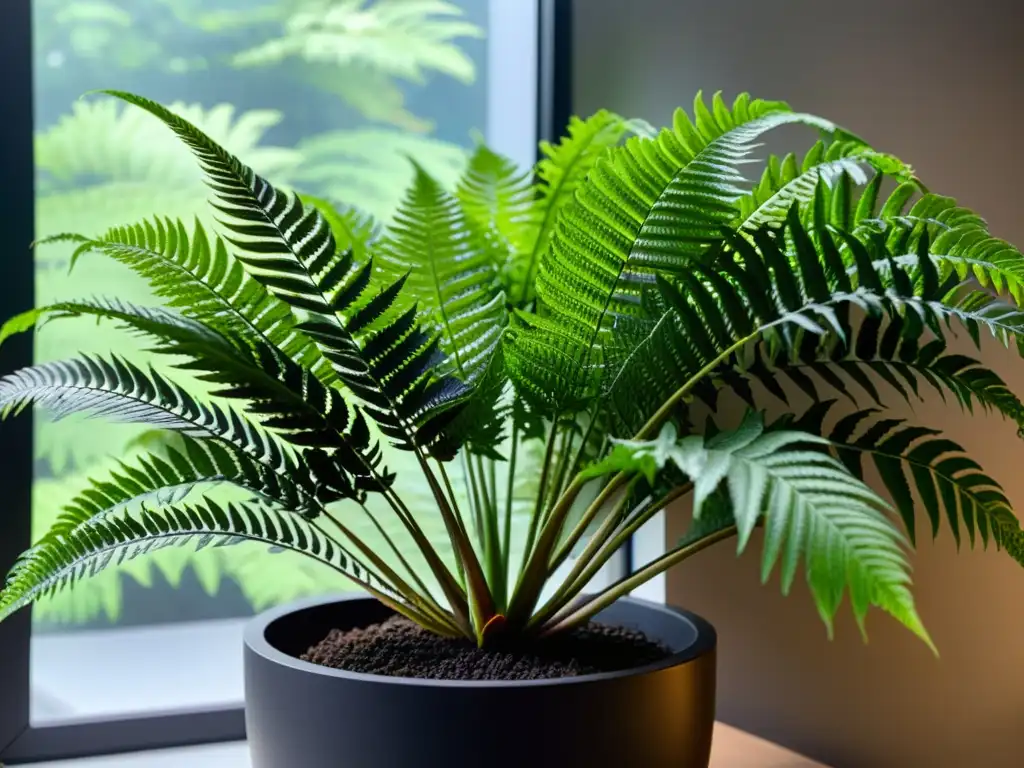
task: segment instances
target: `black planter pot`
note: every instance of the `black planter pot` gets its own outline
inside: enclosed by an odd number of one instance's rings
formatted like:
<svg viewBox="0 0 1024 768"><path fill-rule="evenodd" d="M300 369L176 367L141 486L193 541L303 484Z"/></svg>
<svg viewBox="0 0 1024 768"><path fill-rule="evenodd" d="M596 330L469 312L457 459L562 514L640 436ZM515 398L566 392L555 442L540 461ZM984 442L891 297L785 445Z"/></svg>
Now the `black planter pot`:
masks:
<svg viewBox="0 0 1024 768"><path fill-rule="evenodd" d="M619 672L542 681L468 682L408 679L344 672L302 661L296 657L324 638L332 628L360 628L386 619L392 612L376 601L365 597L334 597L309 600L267 612L252 621L245 632L246 726L254 768L618 768L707 768L714 720L716 635L709 623L685 611L627 598L601 612L596 620L638 629L674 650L673 656L655 664Z"/></svg>

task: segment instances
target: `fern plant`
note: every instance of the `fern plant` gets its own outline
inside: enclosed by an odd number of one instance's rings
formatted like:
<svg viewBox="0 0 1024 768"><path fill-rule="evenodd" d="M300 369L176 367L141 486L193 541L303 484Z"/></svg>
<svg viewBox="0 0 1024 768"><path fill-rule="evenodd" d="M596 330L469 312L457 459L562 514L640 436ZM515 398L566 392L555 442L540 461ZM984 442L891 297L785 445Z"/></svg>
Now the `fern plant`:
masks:
<svg viewBox="0 0 1024 768"><path fill-rule="evenodd" d="M388 226L276 187L183 117L141 96L112 92L161 120L194 152L211 188L221 234L159 217L97 235L60 235L81 254L97 250L136 271L168 305L157 309L99 297L50 304L7 322L3 337L46 321L85 316L116 324L210 387L208 396L193 395L170 376L105 353L45 363L0 378L0 408L10 416L35 403L61 415L84 412L173 431L178 437L164 453L134 455L92 482L13 567L0 598L0 617L104 569L173 545L222 546L248 541L290 552L346 577L396 611L440 635L471 638L482 646L535 639L572 629L648 579L715 543L731 539L742 552L756 527L763 527L762 577L779 570L786 591L802 568L828 631L845 594L860 625L874 605L932 644L911 597L908 549L916 540L915 512L921 505L934 535L945 524L958 539L993 543L1024 564L1024 535L999 484L939 430L887 417L883 403L935 393L964 407L998 412L1024 430L1024 406L1008 384L978 360L946 349L958 327L980 345L983 332L1020 354L1024 315L1017 305L1024 255L989 233L981 217L925 189L910 167L820 117L794 112L784 102L696 97L691 116L678 109L671 126L655 133L607 112L574 122L530 177L482 146L453 190L415 166L415 181ZM595 574L645 522L683 496L692 498L693 526L680 542L604 589L583 595ZM751 185L740 172L764 133L788 123L810 126L821 138L804 157L770 158L761 180ZM428 499L414 501L396 491L396 468L421 475ZM726 391L747 403L738 422L718 402ZM888 499L864 483L865 463L878 468ZM206 493L219 484L238 490L226 501ZM367 523L379 533L376 547L361 532ZM896 190L882 199L886 178Z"/></svg>

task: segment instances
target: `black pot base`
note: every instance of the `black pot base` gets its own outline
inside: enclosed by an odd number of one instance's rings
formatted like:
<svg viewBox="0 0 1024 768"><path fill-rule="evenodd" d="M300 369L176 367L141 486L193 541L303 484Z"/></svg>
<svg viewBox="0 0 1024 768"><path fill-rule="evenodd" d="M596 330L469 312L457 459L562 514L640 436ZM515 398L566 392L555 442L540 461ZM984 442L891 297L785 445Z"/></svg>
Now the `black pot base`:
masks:
<svg viewBox="0 0 1024 768"><path fill-rule="evenodd" d="M267 612L250 622L245 637L246 724L254 768L564 768L573 766L659 768L707 768L714 721L715 632L707 622L685 611L632 599L621 600L595 617L597 621L636 629L673 651L666 659L634 669L583 676L531 681L446 681L374 676L327 668L297 658L333 630L370 626L394 614L371 597L317 598Z"/></svg>

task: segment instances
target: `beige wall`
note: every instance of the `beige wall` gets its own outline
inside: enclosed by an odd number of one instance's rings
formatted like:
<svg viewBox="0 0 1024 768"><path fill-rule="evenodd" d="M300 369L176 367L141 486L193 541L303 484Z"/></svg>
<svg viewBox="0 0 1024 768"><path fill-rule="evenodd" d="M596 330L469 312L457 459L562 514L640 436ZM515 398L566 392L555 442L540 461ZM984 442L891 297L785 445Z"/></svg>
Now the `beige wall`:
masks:
<svg viewBox="0 0 1024 768"><path fill-rule="evenodd" d="M822 113L913 163L931 188L949 194L986 215L998 235L1024 243L1024 196L1018 191L1024 177L1024 50L1021 46L1020 0L977 0L971 3L907 0L758 0L576 0L575 65L576 111L587 112L603 106L661 123L699 88L785 99L797 108ZM883 614L869 616L870 644L864 645L846 611L838 623L836 640L829 644L802 582L787 600L778 595L777 582L761 588L754 555L737 560L729 545L700 555L668 577L668 600L702 613L716 624L720 635L720 717L837 766L876 768L1010 768L1024 765L1024 571L997 552L955 552L952 536L945 529L934 546L925 537L914 564L919 608L943 655L940 660ZM943 428L1004 484L1011 498L1024 510L1024 448L1011 426L991 418L968 419L933 398L915 409L922 423ZM990 344L984 357L1024 393L1024 365ZM685 527L685 510L676 510L669 524L669 542Z"/></svg>

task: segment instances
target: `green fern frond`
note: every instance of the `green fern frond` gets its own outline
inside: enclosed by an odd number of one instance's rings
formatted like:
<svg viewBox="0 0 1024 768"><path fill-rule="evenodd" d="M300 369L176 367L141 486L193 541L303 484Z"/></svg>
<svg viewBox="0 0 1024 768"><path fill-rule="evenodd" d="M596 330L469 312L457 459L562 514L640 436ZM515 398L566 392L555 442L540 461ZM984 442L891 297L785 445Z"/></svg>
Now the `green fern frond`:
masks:
<svg viewBox="0 0 1024 768"><path fill-rule="evenodd" d="M714 403L717 381L745 393L742 377L730 371L730 363L747 346L760 341L771 350L790 350L804 338L816 349L819 337L837 337L844 344L849 334L847 319L849 305L877 312L888 299L884 294L853 285L840 268L840 279L830 282L816 256L800 248L801 258L789 259L783 249L786 235L795 232L807 235L791 213L784 230L778 231L769 223L748 237L726 230L723 245L705 254L708 266L696 260L672 279L656 278L657 291L649 290L643 300L649 320L618 328L620 343L629 348L605 392L616 435L633 435L684 386L690 387L688 394Z"/></svg>
<svg viewBox="0 0 1024 768"><path fill-rule="evenodd" d="M305 205L315 207L324 218L330 228L337 247L343 251L352 250L354 261L361 263L366 259L370 245L378 239L380 234L380 227L377 221L370 215L353 207L336 204L326 199L310 195L300 194L300 198Z"/></svg>
<svg viewBox="0 0 1024 768"><path fill-rule="evenodd" d="M302 365L313 366L319 356L310 340L295 329L296 320L287 304L269 295L261 284L247 275L239 262L232 259L222 238L216 237L212 242L197 219L191 235L181 221L156 219L131 226L116 227L96 239L75 235L58 235L45 239L42 244L64 241L78 244L71 260L73 265L88 251L100 252L132 269L148 282L155 296L164 300L167 306L225 333L253 344L273 345Z"/></svg>
<svg viewBox="0 0 1024 768"><path fill-rule="evenodd" d="M867 610L872 604L888 612L931 646L931 641L918 616L909 590L910 572L903 537L886 515L889 505L833 457L805 446L826 443L822 437L800 431L765 431L761 415L749 413L735 431L723 431L712 437L696 435L679 439L670 423L654 441L620 443L629 453L647 455L661 468L672 463L692 481L694 518L700 522L706 501L723 486L728 492L740 553L745 549L755 526L763 520L765 532L761 579L766 582L776 567L780 567L783 593L788 594L801 560L805 561L806 576L818 610L832 636L832 621L848 588L854 615L862 629ZM676 549L655 561L671 561Z"/></svg>
<svg viewBox="0 0 1024 768"><path fill-rule="evenodd" d="M82 412L112 420L143 424L178 431L185 435L201 438L217 438L230 443L274 470L288 468L288 452L273 436L256 428L236 413L213 404L203 404L185 390L154 371L147 373L128 361L112 356L108 359L88 355L75 359L47 363L22 369L0 379L0 413L4 418L17 413L32 403L48 408L56 418Z"/></svg>
<svg viewBox="0 0 1024 768"><path fill-rule="evenodd" d="M301 517L253 504L230 504L223 508L210 500L200 504L174 506L162 509L146 509L85 523L60 537L28 550L13 566L0 599L0 621L33 600L68 587L80 579L100 573L110 565L117 565L168 546L194 545L197 550L210 546L222 546L253 541L301 553L337 570L358 574L356 578L369 576L359 564L349 558L331 538Z"/></svg>
<svg viewBox="0 0 1024 768"><path fill-rule="evenodd" d="M191 395L153 371L148 375L132 363L114 356L107 359L84 356L78 359L48 363L22 369L0 379L0 414L6 417L16 414L32 403L45 407L58 419L74 413L85 412L131 423L140 423L204 437L217 436L222 426L225 432L229 431L228 417L213 406L200 405Z"/></svg>
<svg viewBox="0 0 1024 768"><path fill-rule="evenodd" d="M930 259L936 266L942 279L956 278L962 281L973 280L979 285L998 294L1009 295L1018 305L1024 303L1024 254L1007 242L991 236L984 227L966 226L940 231L932 241L927 234L906 233L897 248L906 248L911 245L919 251L925 248ZM915 263L916 255L896 255L891 257L892 263L901 266ZM883 275L888 279L888 263L878 265ZM912 279L918 276L912 271ZM902 254L904 250L894 252Z"/></svg>
<svg viewBox="0 0 1024 768"><path fill-rule="evenodd" d="M394 282L367 299L372 263L354 265L351 251L339 252L331 230L315 207L306 207L298 197L278 190L192 125L152 101L128 93L111 92L159 118L194 151L209 179L218 201L213 205L226 217L221 223L235 235L228 240L239 250L236 256L272 295L312 316L299 327L314 340L323 355L331 362L339 379L362 400L382 431L399 449L428 448L438 443L453 406L466 394L465 386L450 377L435 377L437 343L417 329L403 339L394 338L385 346L382 339L392 327L381 327L381 320L401 290L402 281ZM375 342L375 352L384 353L401 343L400 357L364 352L363 345Z"/></svg>
<svg viewBox="0 0 1024 768"><path fill-rule="evenodd" d="M503 389L503 358L498 349L508 318L492 255L472 226L458 199L417 166L415 182L376 252L376 265L391 280L405 279L403 294L407 300L400 306L406 310L387 331L388 337L412 330L414 316L418 318L424 333L437 337L448 364L441 371L474 388L471 413L461 417L458 439L491 448L500 436L505 414L496 406Z"/></svg>
<svg viewBox="0 0 1024 768"><path fill-rule="evenodd" d="M968 409L974 401L999 411L1020 425L1024 423L1022 403L996 375L966 357L944 354L944 332L957 320L979 344L981 328L986 328L1004 343L1020 338L1024 313L980 291L950 305L938 300L949 292L926 248L905 266L890 258L873 260L869 246L877 251L883 245L843 234L856 266L848 270L828 230L806 231L793 207L784 228L772 234L770 226L752 233L752 242L731 232L725 235L726 248L710 255L712 267L696 264L678 275L678 288L662 280L660 296L648 296L648 312L657 320L637 341L611 390L610 403L629 434L669 396L674 388L702 372L691 393L714 405L717 386L724 384L752 403L754 399L744 377L754 376L779 398L787 397L775 376L780 372L810 396L817 398L817 386L802 367L808 366L826 383L847 391L847 376L878 400L877 388L867 369L909 400L910 392L917 393L919 377L940 391L949 391ZM761 338L760 352L750 357L733 350L731 360L720 356L741 338ZM852 306L867 315L855 334L849 319ZM777 333L765 334L780 316L780 309L793 314ZM937 338L925 344L928 329ZM884 318L888 318L884 334L878 335Z"/></svg>
<svg viewBox="0 0 1024 768"><path fill-rule="evenodd" d="M265 502L286 511L300 513L312 520L319 512L316 481L300 463L289 456L286 468L274 472L242 452L218 441L202 441L184 437L182 448L166 448L164 457L154 454L140 456L131 462L119 461L103 480L89 480L89 487L68 503L40 541L51 543L72 534L78 527L137 506L168 506L183 501L196 489L226 482L260 496Z"/></svg>
<svg viewBox="0 0 1024 768"><path fill-rule="evenodd" d="M521 256L511 266L509 281L509 296L517 307L526 307L535 297L535 281L536 273L549 246L561 211L572 202L577 190L606 151L618 144L630 129L632 123L607 110L601 110L584 120L573 115L562 139L556 145L546 141L540 143L541 158L536 167L536 196L526 230L522 235L523 245Z"/></svg>
<svg viewBox="0 0 1024 768"><path fill-rule="evenodd" d="M940 232L961 227L980 229L987 228L986 222L975 212L958 206L953 198L922 191L920 184L909 181L901 181L884 200L881 196L881 189L886 180L887 173L878 173L868 184L857 199L851 197L848 202L852 213L844 217L845 222L832 217L830 223L858 234L873 231L892 235L896 238L905 238L913 232L917 237L925 233L933 239ZM899 246L892 240L889 245L898 251L902 248L913 248L913 239ZM835 203L828 206L835 211Z"/></svg>
<svg viewBox="0 0 1024 768"><path fill-rule="evenodd" d="M513 252L518 252L524 245L525 227L531 220L533 191L529 173L521 171L511 160L495 152L481 142L471 155L465 171L457 185L455 194L462 206L464 216L479 230L492 231Z"/></svg>
<svg viewBox="0 0 1024 768"><path fill-rule="evenodd" d="M212 395L246 402L246 410L258 423L297 447L320 449L304 455L309 463L315 463L322 477L324 493L329 487L340 498L362 498L366 492L384 490L394 476L382 465L380 445L372 439L361 412L350 409L337 390L322 383L314 374L267 343L233 342L206 326L161 308L142 308L114 300L89 302L63 302L26 313L50 319L90 316L114 320L126 327L162 342L153 352L185 359L175 367L193 372L199 381L221 385ZM20 329L24 324L21 315L11 321ZM6 326L0 329L0 340L8 330Z"/></svg>
<svg viewBox="0 0 1024 768"><path fill-rule="evenodd" d="M472 155L465 172L459 181L455 193L470 228L479 242L478 247L489 252L491 259L498 271L507 296L521 292L521 286L515 283L515 270L521 268L527 249L531 247L530 238L536 235L534 201L534 189L529 174L521 172L511 160L496 153L483 144L479 144Z"/></svg>
<svg viewBox="0 0 1024 768"><path fill-rule="evenodd" d="M741 376L755 379L769 392L788 405L789 399L781 384L787 380L813 400L820 400L819 381L846 395L854 404L858 401L852 384L861 389L878 405L883 405L878 385L886 384L908 403L914 398L923 399L922 381L944 399L948 392L967 411L976 403L986 410L995 410L1024 430L1024 404L998 375L975 358L947 352L947 343L943 337L924 338L925 327L920 323L907 321L906 316L892 311L885 314L877 312L864 315L856 331L847 326L845 340L835 336L825 343L804 343L799 348L757 346L747 358L741 356L728 380L732 388L753 406L754 398L750 389L742 384ZM912 301L900 306L911 312L930 312Z"/></svg>
<svg viewBox="0 0 1024 768"><path fill-rule="evenodd" d="M879 191L887 176L879 172L864 189L859 198L855 198L849 188L849 179L832 190L822 185L806 215L816 226L851 232L862 241L879 243L877 247L903 265L924 249L931 254L943 280L955 275L961 280L972 278L983 287L1009 295L1019 304L1024 302L1024 257L1018 248L992 235L985 220L972 210L959 206L953 198L928 192L920 195L920 185L915 182L902 182L883 201Z"/></svg>
<svg viewBox="0 0 1024 768"><path fill-rule="evenodd" d="M473 383L488 365L507 322L504 299L497 282L497 272L486 251L472 235L469 224L456 198L443 190L439 183L417 166L415 181L376 252L376 266L393 280L406 276L403 294L407 302L402 308L417 304L420 323L424 333L440 336L440 346L452 368L451 373L464 382Z"/></svg>
<svg viewBox="0 0 1024 768"><path fill-rule="evenodd" d="M85 317L112 320L143 335L162 340L218 349L228 344L227 340L215 330L198 321L161 307L141 307L116 299L91 299L91 300L59 302L29 310L10 319L0 327L0 343L16 334L29 331L34 327L42 328L51 321ZM165 349L168 354L175 354Z"/></svg>
<svg viewBox="0 0 1024 768"><path fill-rule="evenodd" d="M860 410L843 416L828 430L822 424L836 402L831 400L821 402L795 419L785 419L793 429L807 430L826 438L838 457L855 476L863 478L863 458L870 457L903 520L911 540L915 540L915 493L929 519L933 537L938 535L943 514L959 547L961 520L973 548L977 536L985 547L991 541L1024 566L1019 545L1022 535L1019 522L1003 489L956 442L941 436L941 431L907 424L904 419L884 419L874 410Z"/></svg>
<svg viewBox="0 0 1024 768"><path fill-rule="evenodd" d="M739 215L733 227L737 229L753 231L771 223L782 224L794 203L805 204L813 200L819 183L830 187L850 181L861 186L868 181L864 168L883 170L896 179L909 179L914 172L895 157L874 151L860 141L848 140L828 143L818 141L800 161L793 153L781 158L771 156L760 181L751 192L738 201ZM831 197L839 204L843 190L839 189Z"/></svg>
<svg viewBox="0 0 1024 768"><path fill-rule="evenodd" d="M712 245L721 241L722 231L734 218L744 179L736 167L749 155L761 134L788 123L805 123L835 134L838 130L832 124L811 116L792 112L782 103L751 100L743 94L730 109L717 94L709 108L699 94L694 105L696 122L692 122L681 109L676 112L674 128L662 131L655 140L635 137L597 163L576 198L561 217L537 278L537 291L550 324L561 330L556 341L547 333L559 353L538 359L539 346L525 343L529 330L510 336L513 363L509 369L517 387L529 393L528 371L561 363L567 367L561 372L567 400L590 398L593 379L615 374L605 349L610 324L640 313L640 295L659 273L684 271Z"/></svg>

